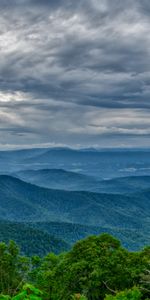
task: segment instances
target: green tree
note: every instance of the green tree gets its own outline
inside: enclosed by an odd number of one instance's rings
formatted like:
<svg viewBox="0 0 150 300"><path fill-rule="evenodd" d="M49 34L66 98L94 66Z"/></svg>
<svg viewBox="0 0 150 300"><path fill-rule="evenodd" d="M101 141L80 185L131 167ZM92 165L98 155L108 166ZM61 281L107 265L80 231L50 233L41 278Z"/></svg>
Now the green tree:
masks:
<svg viewBox="0 0 150 300"><path fill-rule="evenodd" d="M29 278L39 289L43 290L45 297L49 299L52 295L52 291L56 283L55 270L57 266L62 260L63 254L59 255L58 256L53 253L50 253L42 259L35 257L32 258L32 270L29 274Z"/></svg>
<svg viewBox="0 0 150 300"><path fill-rule="evenodd" d="M103 234L99 236L92 236L84 240L77 242L71 251L67 253L57 266L55 270L55 283L52 290L52 299L63 300L70 300L71 295L77 293L83 294L90 300L104 299L106 293L111 293L130 288L139 283L141 271L146 267L146 262L142 253L131 253L121 247L120 243L118 240L107 234Z"/></svg>
<svg viewBox="0 0 150 300"><path fill-rule="evenodd" d="M140 289L134 288L132 289L123 291L118 293L114 296L111 295L107 295L105 298L105 300L140 300L142 295L140 291L138 290Z"/></svg>
<svg viewBox="0 0 150 300"><path fill-rule="evenodd" d="M0 243L0 293L3 294L14 295L21 287L26 280L26 278L29 268L29 261L26 257L20 256L18 246L12 241L8 244L8 246L4 243Z"/></svg>

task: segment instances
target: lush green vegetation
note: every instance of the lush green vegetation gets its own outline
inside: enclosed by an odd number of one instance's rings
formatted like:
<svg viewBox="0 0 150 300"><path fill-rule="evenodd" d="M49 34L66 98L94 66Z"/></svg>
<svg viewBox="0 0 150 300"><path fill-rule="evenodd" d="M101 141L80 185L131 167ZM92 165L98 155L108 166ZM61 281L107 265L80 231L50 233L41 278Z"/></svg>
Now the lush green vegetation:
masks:
<svg viewBox="0 0 150 300"><path fill-rule="evenodd" d="M122 247L119 241L115 238L107 234L103 234L98 236L91 236L76 243L70 251L58 255L51 253L42 258L37 256L29 257L20 256L19 250L15 243L11 242L7 245L4 243L0 243L0 299L26 300L99 300L141 300L150 299L150 247L146 247L142 251L136 252L130 252Z"/></svg>
<svg viewBox="0 0 150 300"><path fill-rule="evenodd" d="M101 227L82 225L73 223L55 222L30 222L26 223L20 222L13 222L0 220L0 241L7 242L12 239L17 243L20 248L22 254L24 254L28 256L35 255L43 256L50 252L55 252L53 253L58 254L61 252L66 251L79 240L80 240L90 235L98 235L102 233L106 232L110 234L114 234L122 243L124 247L130 250L134 251L142 248L145 244L149 244L150 238L145 232L143 235L142 231L135 230L131 229L123 229L115 227Z"/></svg>
<svg viewBox="0 0 150 300"><path fill-rule="evenodd" d="M33 223L31 222L26 224L31 227L36 228L56 237L59 239L63 239L65 241L69 244L72 245L79 240L85 238L90 235L98 235L106 232L112 235L115 235L122 243L124 247L129 249L130 250L135 251L142 248L145 245L150 244L150 237L147 233L146 227L141 229L142 230L138 230L131 228L120 228L108 226L100 226L102 227L83 225L74 223L56 222L37 222Z"/></svg>
<svg viewBox="0 0 150 300"><path fill-rule="evenodd" d="M7 243L12 239L13 240L17 243L20 248L21 253L30 256L36 255L43 256L50 252L55 252L53 253L58 254L61 252L66 251L70 248L69 244L63 241L61 237L56 238L53 234L49 234L45 232L42 230L37 229L25 224L21 223L5 221L0 221L0 241L3 241Z"/></svg>
<svg viewBox="0 0 150 300"><path fill-rule="evenodd" d="M105 232L113 234L120 239L123 245L130 250L134 250L141 249L145 244L149 244L150 240L148 234L147 236L136 230L126 229L121 229L114 227L103 227L89 226L77 224L60 222L50 222L20 223L16 222L4 221L0 220L0 240L8 243L11 239L15 241L20 248L21 254L29 256L36 255L43 256L50 252L54 252L56 254L69 250L77 241L82 239L90 235L98 235Z"/></svg>

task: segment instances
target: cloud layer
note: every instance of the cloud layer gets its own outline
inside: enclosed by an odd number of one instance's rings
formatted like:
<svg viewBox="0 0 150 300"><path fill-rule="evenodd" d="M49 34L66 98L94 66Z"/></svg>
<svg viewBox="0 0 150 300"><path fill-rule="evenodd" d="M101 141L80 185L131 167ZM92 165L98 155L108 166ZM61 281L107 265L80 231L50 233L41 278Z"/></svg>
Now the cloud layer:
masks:
<svg viewBox="0 0 150 300"><path fill-rule="evenodd" d="M114 0L82 0L76 1L68 0L17 0L7 1L1 0L0 5L1 14L0 19L0 144L26 145L39 144L62 144L88 146L149 146L150 126L149 114L150 108L150 37L149 33L150 21L150 2L146 0L128 0L124 1Z"/></svg>

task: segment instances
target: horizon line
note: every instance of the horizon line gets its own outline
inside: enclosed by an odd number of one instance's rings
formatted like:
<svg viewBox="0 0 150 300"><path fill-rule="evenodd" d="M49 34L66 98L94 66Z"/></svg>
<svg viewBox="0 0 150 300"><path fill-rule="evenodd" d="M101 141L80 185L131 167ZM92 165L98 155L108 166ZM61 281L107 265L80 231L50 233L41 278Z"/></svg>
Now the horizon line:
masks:
<svg viewBox="0 0 150 300"><path fill-rule="evenodd" d="M0 152L13 151L31 150L42 149L49 149L49 150L53 149L58 150L65 149L77 151L93 151L114 150L137 150L150 150L150 146L144 146L142 147L138 146L134 146L128 145L130 146L125 145L119 146L100 146L96 145L92 146L82 146L76 145L78 146L70 145L65 145L57 144L53 145L49 144L35 144L31 145L0 145Z"/></svg>

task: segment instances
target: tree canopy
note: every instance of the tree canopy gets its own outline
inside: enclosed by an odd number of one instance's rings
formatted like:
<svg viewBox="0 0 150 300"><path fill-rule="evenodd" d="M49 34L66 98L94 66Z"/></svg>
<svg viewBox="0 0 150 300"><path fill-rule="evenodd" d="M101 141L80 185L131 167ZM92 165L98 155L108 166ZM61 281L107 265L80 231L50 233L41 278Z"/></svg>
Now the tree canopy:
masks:
<svg viewBox="0 0 150 300"><path fill-rule="evenodd" d="M27 300L25 299L44 300L104 300L138 300L149 299L150 293L150 246L138 252L130 252L122 247L119 241L109 234L103 234L98 236L91 236L76 243L70 251L59 255L51 253L42 258L35 256L29 258L20 255L17 245L12 241L7 245L4 243L0 243L0 299Z"/></svg>

